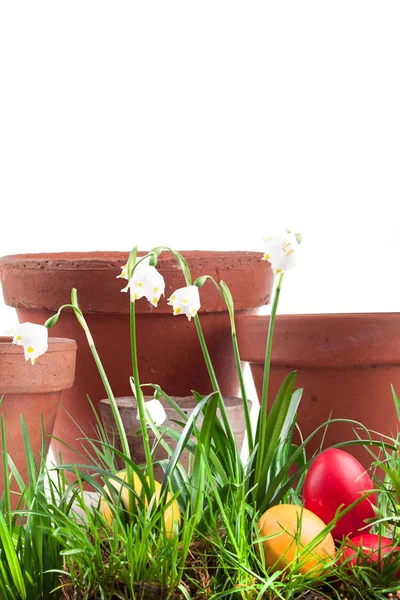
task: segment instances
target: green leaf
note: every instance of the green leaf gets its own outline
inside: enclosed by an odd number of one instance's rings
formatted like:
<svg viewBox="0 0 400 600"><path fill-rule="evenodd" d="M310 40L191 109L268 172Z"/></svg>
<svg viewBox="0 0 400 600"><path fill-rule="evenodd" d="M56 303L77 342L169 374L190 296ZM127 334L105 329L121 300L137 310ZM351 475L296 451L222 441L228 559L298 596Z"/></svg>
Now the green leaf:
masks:
<svg viewBox="0 0 400 600"><path fill-rule="evenodd" d="M397 415L398 420L400 423L400 401L396 393L393 385L391 383L391 388L394 401Z"/></svg>
<svg viewBox="0 0 400 600"><path fill-rule="evenodd" d="M15 595L12 590L13 586L9 583L8 573L5 567L7 565L6 561L0 561L0 598L3 600L16 600Z"/></svg>
<svg viewBox="0 0 400 600"><path fill-rule="evenodd" d="M193 511L196 517L196 521L198 521L203 508L204 498L204 486L206 469L205 464L208 460L216 418L216 413L219 400L219 393L217 392L212 395L206 411L200 432L195 454L193 472L191 481L192 487L192 499Z"/></svg>
<svg viewBox="0 0 400 600"><path fill-rule="evenodd" d="M12 538L3 515L2 511L0 511L0 537L4 550L6 560L12 579L12 581L21 597L21 600L26 600L27 597L25 585L20 565L19 558L15 550Z"/></svg>
<svg viewBox="0 0 400 600"><path fill-rule="evenodd" d="M38 472L30 441L29 434L27 429L25 420L23 415L21 415L20 420L22 435L23 442L25 453L25 457L27 468L28 483L30 488L34 489L37 479Z"/></svg>
<svg viewBox="0 0 400 600"><path fill-rule="evenodd" d="M219 477L220 481L224 486L228 481L228 476L217 455L213 446L210 449L209 459L211 464L212 464L215 475ZM168 427L158 427L160 433L165 441L165 436L168 436L177 442L181 439L182 432ZM187 442L185 449L194 456L196 450L197 442L190 439ZM191 434L197 439L199 435L199 431L194 427ZM163 465L164 472L167 462L168 464L168 459L163 459L162 461L158 461L158 463ZM171 420L174 422L184 427L184 424L174 420ZM179 467L178 463L177 467Z"/></svg>
<svg viewBox="0 0 400 600"><path fill-rule="evenodd" d="M190 497L187 479L183 476L178 463L175 468L172 472L168 479L171 489L174 494L177 490L179 493L176 499L178 503L181 513L185 514ZM169 459L163 459L158 462L165 471L169 463Z"/></svg>
<svg viewBox="0 0 400 600"><path fill-rule="evenodd" d="M234 477L232 464L231 447L223 426L217 418L214 423L213 437L215 453L226 474L227 477ZM194 390L191 391L198 402L202 401L202 396Z"/></svg>
<svg viewBox="0 0 400 600"><path fill-rule="evenodd" d="M287 442L288 437L290 430L292 430L294 423L299 404L301 400L303 392L302 388L295 390L292 395L288 410L282 428L280 436L280 443Z"/></svg>
<svg viewBox="0 0 400 600"><path fill-rule="evenodd" d="M210 394L201 401L195 408L190 415L182 432L181 437L171 457L165 472L162 484L162 494L168 485L168 480L174 469L178 461L181 454L185 448L193 429L194 425L199 414L207 402L215 394Z"/></svg>
<svg viewBox="0 0 400 600"><path fill-rule="evenodd" d="M4 416L2 413L1 418L1 425L2 447L3 476L3 483L4 489L3 493L2 506L1 508L4 512L6 516L9 527L11 523L11 513L10 492L9 463L9 459L7 449L6 433L5 428Z"/></svg>
<svg viewBox="0 0 400 600"><path fill-rule="evenodd" d="M258 508L261 504L265 495L268 481L271 479L271 465L276 451L279 446L280 440L288 425L288 419L293 417L293 407L291 408L292 402L297 405L300 399L297 394L292 401L297 372L292 372L286 376L280 388L273 404L267 417L260 415L261 419L266 418L265 429L265 437L262 444L258 437L263 428L257 428L257 434L256 443L258 443L258 450L256 458L255 471L255 475L252 484L257 486L256 493L256 503ZM264 446L264 454L262 457L259 450Z"/></svg>

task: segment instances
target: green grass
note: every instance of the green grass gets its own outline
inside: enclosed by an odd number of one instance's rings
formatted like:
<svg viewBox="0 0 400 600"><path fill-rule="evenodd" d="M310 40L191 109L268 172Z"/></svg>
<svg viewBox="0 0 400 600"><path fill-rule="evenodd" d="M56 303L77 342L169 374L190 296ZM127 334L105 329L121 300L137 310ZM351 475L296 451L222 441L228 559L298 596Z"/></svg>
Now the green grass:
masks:
<svg viewBox="0 0 400 600"><path fill-rule="evenodd" d="M5 472L11 471L18 484L21 494L19 511L11 511L11 494L7 476L0 515L0 598L7 600L72 599L103 600L144 598L150 592L164 598L227 599L300 599L306 590L327 598L385 599L399 588L393 577L399 568L400 557L385 562L381 571L364 564L350 570L343 564L333 565L327 577L317 580L298 574L298 561L283 572L270 573L264 566L257 524L261 513L255 504L249 480L233 483L222 466L235 458L221 452L222 434L213 435L216 404L216 396L210 396L200 406L206 409L202 429L196 430L194 415L182 422L184 433L175 452L170 447L171 459L162 462L167 473L164 484L173 494L178 494L180 484L184 483L184 500L181 504L182 524L174 539L166 538L163 515L169 502L162 498L159 505L152 503L146 508L143 497L136 497L136 510L130 513L121 502L120 493L109 498L98 481L100 475L105 482L115 472L116 457L129 462L129 458L116 450L101 431L101 444L92 443L94 463L80 472L75 466L77 484L68 484L64 476L65 466L57 467L50 476L43 461L35 466L25 425L21 420L22 434L28 466L29 481L24 484L5 451L3 457ZM396 454L385 448L386 481L376 483L380 490L380 522L393 529L397 544L398 502L395 479L398 465ZM114 513L112 527L104 520L99 504L89 505L82 485L89 482L109 503ZM191 433L195 438L190 447L193 454L192 467L185 473L179 462L180 453L185 447ZM286 491L281 501L301 503L301 481ZM279 452L273 458L278 467L286 460ZM2 425L3 446L6 450L6 433ZM131 467L141 473L140 468L132 462ZM395 447L396 440L391 440L390 447ZM307 462L303 448L302 458Z"/></svg>
<svg viewBox="0 0 400 600"><path fill-rule="evenodd" d="M60 554L60 546L54 534L55 511L68 515L71 505L64 494L65 484L61 472L56 482L48 480L46 467L44 462L45 450L43 433L42 458L39 465L35 463L24 418L21 416L21 428L27 466L28 470L27 481L23 481L19 473L7 453L7 441L3 416L1 426L3 472L3 485L4 489L0 504L0 597L4 600L36 600L50 597L52 590L58 585L58 578L52 571L62 566L62 558ZM17 492L20 494L16 510L12 510ZM49 486L49 491L45 490L46 482ZM9 485L14 481L15 485Z"/></svg>

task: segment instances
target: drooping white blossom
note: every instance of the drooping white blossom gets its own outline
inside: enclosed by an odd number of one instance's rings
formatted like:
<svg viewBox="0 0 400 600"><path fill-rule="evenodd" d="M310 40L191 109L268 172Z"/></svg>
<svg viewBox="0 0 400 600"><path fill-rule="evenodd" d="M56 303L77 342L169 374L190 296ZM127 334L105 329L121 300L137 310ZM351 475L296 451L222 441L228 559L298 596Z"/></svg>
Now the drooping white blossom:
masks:
<svg viewBox="0 0 400 600"><path fill-rule="evenodd" d="M167 418L165 410L161 402L156 399L152 399L152 400L145 402L145 407L146 415L148 414L151 418L155 425L158 426L162 425ZM139 413L136 419L140 419Z"/></svg>
<svg viewBox="0 0 400 600"><path fill-rule="evenodd" d="M132 276L127 285L122 291L126 291L130 290L131 301L133 302L144 297L154 306L157 306L159 300L165 289L165 282L163 277L157 269L149 264L151 258L149 257L139 262L134 270ZM127 279L127 264L122 269L122 271L119 277Z"/></svg>
<svg viewBox="0 0 400 600"><path fill-rule="evenodd" d="M173 306L173 315L185 314L189 320L196 315L201 306L200 303L199 288L193 284L176 290L171 296L168 301L168 304Z"/></svg>
<svg viewBox="0 0 400 600"><path fill-rule="evenodd" d="M45 353L48 347L48 329L42 325L41 325L28 322L19 324L15 327L14 332L13 343L17 345L22 345L24 349L25 360L31 360L31 364L34 364L35 360L41 355Z"/></svg>
<svg viewBox="0 0 400 600"><path fill-rule="evenodd" d="M272 236L264 239L264 259L270 262L274 273L279 274L284 272L294 266L296 262L296 257L297 249L299 244L298 237L294 234L288 232L284 234Z"/></svg>
<svg viewBox="0 0 400 600"><path fill-rule="evenodd" d="M121 273L116 277L119 278L128 279L127 274L128 263L127 263L121 267Z"/></svg>

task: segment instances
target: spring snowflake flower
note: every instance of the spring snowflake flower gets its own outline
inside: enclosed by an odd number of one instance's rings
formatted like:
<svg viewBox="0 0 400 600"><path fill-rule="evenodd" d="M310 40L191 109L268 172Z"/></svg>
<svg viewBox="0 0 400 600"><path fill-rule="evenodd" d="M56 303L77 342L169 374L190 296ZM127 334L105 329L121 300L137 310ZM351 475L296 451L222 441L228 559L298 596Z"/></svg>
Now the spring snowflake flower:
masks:
<svg viewBox="0 0 400 600"><path fill-rule="evenodd" d="M185 314L188 318L189 321L195 316L200 308L199 288L193 284L179 289L174 292L168 300L168 304L173 306L173 315Z"/></svg>
<svg viewBox="0 0 400 600"><path fill-rule="evenodd" d="M160 298L164 294L165 286L165 282L163 277L157 269L149 264L150 257L140 262L135 269L132 276L127 285L122 291L126 291L130 288L131 302L146 297L151 304L156 307ZM123 265L121 273L118 277L127 279L127 265Z"/></svg>
<svg viewBox="0 0 400 600"><path fill-rule="evenodd" d="M273 236L264 239L264 254L263 258L271 263L274 274L279 274L284 272L295 265L297 249L299 242L300 236L287 232L286 234Z"/></svg>
<svg viewBox="0 0 400 600"><path fill-rule="evenodd" d="M31 360L31 364L33 365L37 358L41 355L45 353L48 347L48 329L42 325L35 324L28 322L17 325L14 330L13 344L22 345L24 349L25 360Z"/></svg>
<svg viewBox="0 0 400 600"><path fill-rule="evenodd" d="M116 277L119 278L128 279L127 274L127 269L128 265L127 263L121 267L121 273Z"/></svg>
<svg viewBox="0 0 400 600"><path fill-rule="evenodd" d="M162 425L167 418L167 416L164 408L160 401L155 399L145 402L145 410L150 416L155 425L158 426ZM136 419L140 419L139 413Z"/></svg>

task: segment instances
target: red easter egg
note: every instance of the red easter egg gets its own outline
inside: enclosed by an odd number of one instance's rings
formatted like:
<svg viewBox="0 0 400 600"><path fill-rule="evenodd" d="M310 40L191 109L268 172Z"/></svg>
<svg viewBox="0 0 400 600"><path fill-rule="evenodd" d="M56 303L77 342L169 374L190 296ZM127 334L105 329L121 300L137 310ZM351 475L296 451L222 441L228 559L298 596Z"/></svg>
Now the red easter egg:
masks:
<svg viewBox="0 0 400 600"><path fill-rule="evenodd" d="M372 566L378 570L382 569L384 557L390 554L394 558L400 549L399 545L393 547L393 541L387 537L364 533L356 536L347 540L345 549L342 555L342 562L345 561L348 566L353 567L360 565L367 565ZM400 576L400 570L395 575L397 580Z"/></svg>
<svg viewBox="0 0 400 600"><path fill-rule="evenodd" d="M374 489L372 480L359 461L350 454L340 449L327 449L315 458L306 475L304 486L304 504L306 508L316 514L327 524L334 518L336 512L339 507L346 508L365 493ZM356 535L359 530L366 525L365 519L375 517L373 506L377 502L375 494L370 494L339 520L332 531L334 539L341 539L346 536Z"/></svg>

